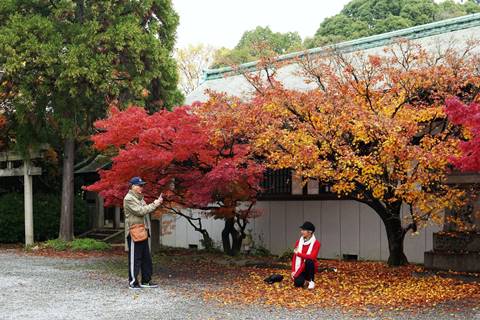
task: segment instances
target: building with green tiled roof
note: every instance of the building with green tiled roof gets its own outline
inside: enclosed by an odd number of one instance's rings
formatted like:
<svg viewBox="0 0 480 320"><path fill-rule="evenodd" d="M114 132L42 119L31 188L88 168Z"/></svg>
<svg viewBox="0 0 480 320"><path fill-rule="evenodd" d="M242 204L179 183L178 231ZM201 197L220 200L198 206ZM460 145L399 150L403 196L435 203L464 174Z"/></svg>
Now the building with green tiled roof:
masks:
<svg viewBox="0 0 480 320"><path fill-rule="evenodd" d="M263 211L263 215L251 221L247 229L251 229L255 243L268 249L275 254L280 254L291 248L298 236L298 226L307 219L317 225L318 237L322 244L320 258L339 259L346 257L368 260L386 260L388 256L388 243L383 224L374 211L364 204L350 200L339 200L317 183L309 184L303 189L288 173L282 173L275 182L284 181L286 188L279 188L279 193L262 198L256 206ZM276 72L276 79L282 82L285 87L300 90L309 90L314 84L305 82L301 74L297 58L307 55L328 54L333 49L347 55L357 52L368 54L382 54L384 48L389 46L399 39L409 39L420 44L428 50L444 50L448 47L464 47L469 40L480 39L480 14L465 16L387 33L344 42L338 44L280 56L278 59L283 62ZM239 66L240 71L226 68L205 71L203 83L186 98L187 103L207 100L206 90L221 92L247 99L255 90L242 74L241 70L255 70L257 63L251 62ZM161 219L170 226L169 232L162 236L162 244L180 247L201 246L200 236L181 219L166 216ZM429 226L417 235L408 234L405 239L404 248L410 262L423 263L425 257L424 253L433 249L433 233L441 229L441 226ZM220 221L207 218L204 224L214 240L218 241L224 224ZM480 183L478 175L468 176L450 176L452 183ZM404 215L408 215L408 209L404 208Z"/></svg>
<svg viewBox="0 0 480 320"><path fill-rule="evenodd" d="M280 56L277 60L285 62L287 65L279 70L277 80L281 81L288 87L296 89L308 89L309 85L294 72L298 69L294 59L307 55L325 54L333 49L345 53L363 51L367 53L381 53L382 49L399 39L409 39L420 43L426 47L435 49L439 46L445 46L450 45L454 42L461 46L468 40L476 37L480 39L480 13L478 13L418 26L344 42L333 45L288 54ZM206 100L205 89L213 90L239 96L247 96L254 90L242 76L234 73L231 67L204 70L204 79L200 86L186 97L187 104L197 101L202 101ZM239 66L239 70L251 70L255 69L257 62L250 62ZM293 64L287 64L289 60Z"/></svg>

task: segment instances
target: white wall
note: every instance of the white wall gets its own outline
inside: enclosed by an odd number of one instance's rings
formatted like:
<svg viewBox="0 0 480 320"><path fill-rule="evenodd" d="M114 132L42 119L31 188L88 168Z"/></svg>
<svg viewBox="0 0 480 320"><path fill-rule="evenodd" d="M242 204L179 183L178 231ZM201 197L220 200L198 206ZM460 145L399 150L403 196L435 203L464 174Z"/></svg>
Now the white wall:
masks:
<svg viewBox="0 0 480 320"><path fill-rule="evenodd" d="M376 213L366 205L355 201L339 200L331 201L260 201L256 207L263 212L261 216L251 221L247 228L252 230L257 245L262 245L275 254L280 254L292 247L299 236L299 226L306 220L311 221L317 227L316 236L322 245L319 256L320 258L339 259L345 254L357 255L360 260L388 260L388 244L385 230L382 222ZM163 234L160 239L163 245L178 247L187 247L192 244L201 247L200 241L201 236L188 224L184 218L167 215L162 217L162 226L167 225L171 228L162 228ZM416 235L407 234L405 241L405 252L410 262L417 263L423 263L424 252L432 249L432 233L439 230L439 226L429 226ZM221 231L223 227L223 221L205 218L203 223L210 235L217 244L221 245ZM403 213L407 216L406 207Z"/></svg>

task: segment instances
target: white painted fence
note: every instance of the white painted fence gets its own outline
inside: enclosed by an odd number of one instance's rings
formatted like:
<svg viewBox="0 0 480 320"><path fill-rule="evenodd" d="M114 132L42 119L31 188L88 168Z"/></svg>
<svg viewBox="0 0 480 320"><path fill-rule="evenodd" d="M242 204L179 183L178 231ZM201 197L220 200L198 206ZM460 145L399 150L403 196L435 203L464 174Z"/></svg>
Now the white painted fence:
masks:
<svg viewBox="0 0 480 320"><path fill-rule="evenodd" d="M257 206L263 213L261 216L251 221L247 228L252 231L256 245L261 245L268 249L275 254L280 254L292 247L299 236L299 226L306 220L311 221L317 227L316 236L322 245L319 255L320 258L339 259L345 254L357 255L360 260L388 260L388 243L384 226L377 214L367 205L352 200L333 200L331 201L260 201ZM193 229L183 217L167 215L162 217L162 232L161 241L163 245L178 247L188 247L193 244L201 248L201 235ZM405 241L405 252L410 262L423 263L424 257L424 252L432 249L432 233L439 230L439 226L430 226L422 230L416 235L407 234ZM215 242L220 246L223 226L223 220L217 220L204 218L203 224Z"/></svg>

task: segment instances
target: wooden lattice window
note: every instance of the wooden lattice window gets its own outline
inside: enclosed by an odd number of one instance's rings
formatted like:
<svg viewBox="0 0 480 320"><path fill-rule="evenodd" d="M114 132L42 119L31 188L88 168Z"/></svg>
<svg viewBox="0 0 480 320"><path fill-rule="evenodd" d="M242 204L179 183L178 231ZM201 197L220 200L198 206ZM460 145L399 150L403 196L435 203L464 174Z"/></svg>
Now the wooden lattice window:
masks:
<svg viewBox="0 0 480 320"><path fill-rule="evenodd" d="M261 185L263 189L262 195L291 195L292 185L292 173L290 169L283 169L277 170L267 169L264 174L264 178Z"/></svg>

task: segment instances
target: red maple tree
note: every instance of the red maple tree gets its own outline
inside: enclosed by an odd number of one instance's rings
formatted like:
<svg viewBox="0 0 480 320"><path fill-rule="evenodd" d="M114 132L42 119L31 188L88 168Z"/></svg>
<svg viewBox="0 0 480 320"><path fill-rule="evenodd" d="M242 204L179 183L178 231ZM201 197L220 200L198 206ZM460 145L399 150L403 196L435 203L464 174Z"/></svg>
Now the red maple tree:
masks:
<svg viewBox="0 0 480 320"><path fill-rule="evenodd" d="M156 198L162 191L166 200L165 205L169 210L185 217L196 230L202 233L205 247L212 247L212 240L201 224L201 219L185 213L182 208L198 209L205 215L225 219L225 235L232 235L232 242L228 236L224 240L224 249L227 253L234 254L240 250L242 240L245 236L245 228L249 218L256 213L253 206L262 176L263 167L252 159L249 147L234 130L232 121L208 111L215 108L215 104L204 105L198 104L191 107L179 107L171 111L162 111L149 115L143 108L131 106L123 112L115 107L111 108L109 118L95 122L95 126L100 132L92 137L96 149L113 156L111 169L99 171L100 180L85 189L98 192L104 197L106 205L122 205L122 200L128 189L128 180L134 176L140 176L146 181L145 196L148 200ZM240 209L245 201L249 204L244 209ZM239 228L233 228L236 223Z"/></svg>
<svg viewBox="0 0 480 320"><path fill-rule="evenodd" d="M465 172L480 171L480 104L475 102L468 104L463 103L459 99L453 98L446 101L446 107L445 109L450 121L455 124L463 127L466 132L466 136L470 139L460 142L459 146L462 153L460 157L452 157L451 161L456 167Z"/></svg>
<svg viewBox="0 0 480 320"><path fill-rule="evenodd" d="M457 126L459 131L462 132L463 139L459 144L459 153L450 156L449 159L456 169L465 172L474 173L480 171L480 98L478 94L478 87L472 87L473 91L472 98L468 99L466 103L457 98L451 98L446 101L445 113L446 113L450 122ZM474 222L480 218L480 212L474 209L473 202L478 201L479 193L479 189L477 184L473 184L464 186L469 196L469 201L463 210L453 211L447 212L445 216L446 228L447 231L473 231L478 228Z"/></svg>

